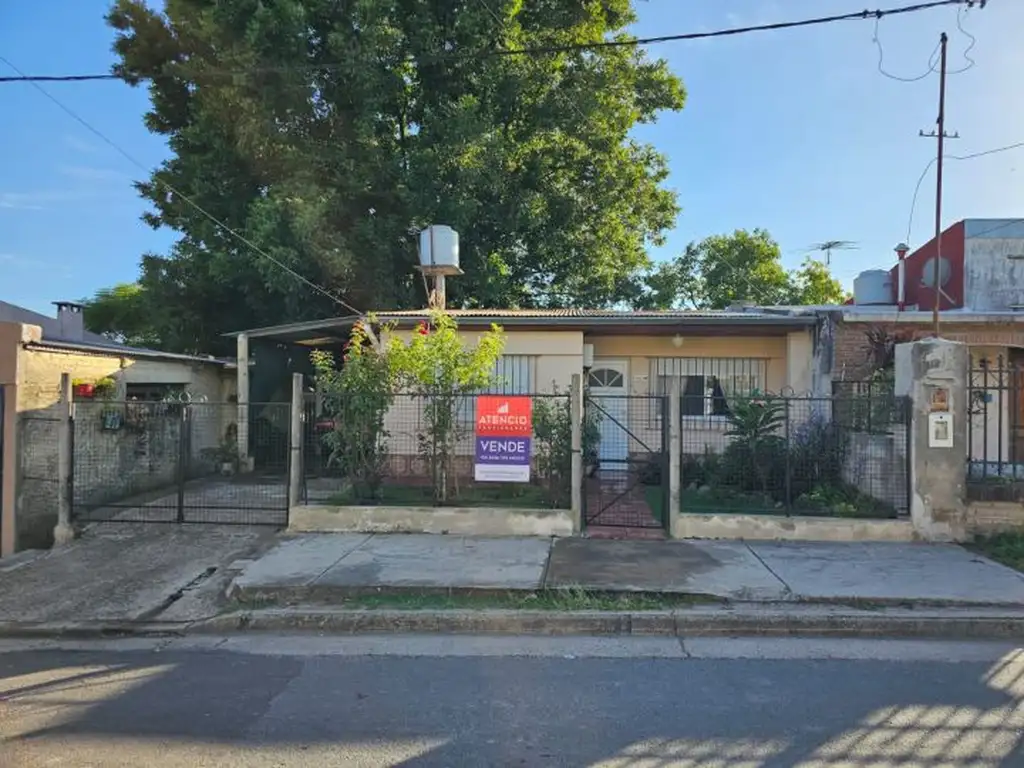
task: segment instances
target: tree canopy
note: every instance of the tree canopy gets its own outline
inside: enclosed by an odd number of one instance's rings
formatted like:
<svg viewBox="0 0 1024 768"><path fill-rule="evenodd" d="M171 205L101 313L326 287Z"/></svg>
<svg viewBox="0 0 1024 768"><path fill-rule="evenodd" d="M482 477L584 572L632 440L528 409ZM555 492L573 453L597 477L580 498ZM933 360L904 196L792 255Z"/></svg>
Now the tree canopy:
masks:
<svg viewBox="0 0 1024 768"><path fill-rule="evenodd" d="M634 284L633 304L638 308L659 309L687 306L699 309L724 309L734 304L748 302L759 306L840 304L847 298L841 286L823 263L807 257L800 269L789 272L782 266L780 245L763 229L748 230L739 229L728 235L716 235L688 245L682 255L672 261L660 263Z"/></svg>
<svg viewBox="0 0 1024 768"><path fill-rule="evenodd" d="M630 136L631 128L684 105L684 87L665 65L633 46L511 56L509 49L558 47L611 38L626 39L635 15L630 0L340 0L167 0L161 13L142 0L118 0L107 17L116 34L117 73L133 86L147 82L152 103L144 124L167 140L173 156L136 187L152 208L143 218L155 228L169 227L181 235L168 254L144 254L138 283L96 296L89 312L90 327L127 338L145 338L179 351L222 351L226 331L346 313L339 304L290 274L289 269L362 311L425 305L424 289L416 273L416 231L430 223L447 223L460 232L463 276L449 283L450 305L504 307L610 305L629 299L636 274L649 266L646 245L659 243L678 212L674 193L661 186L668 172L662 155ZM148 312L130 311L141 301Z"/></svg>

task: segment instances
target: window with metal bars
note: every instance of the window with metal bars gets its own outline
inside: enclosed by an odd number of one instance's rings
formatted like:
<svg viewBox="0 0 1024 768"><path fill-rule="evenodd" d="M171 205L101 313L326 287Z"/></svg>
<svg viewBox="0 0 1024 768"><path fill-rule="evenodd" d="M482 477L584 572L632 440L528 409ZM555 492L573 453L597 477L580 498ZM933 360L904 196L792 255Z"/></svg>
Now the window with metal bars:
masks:
<svg viewBox="0 0 1024 768"><path fill-rule="evenodd" d="M729 413L729 398L748 397L764 389L767 378L767 359L755 358L651 358L649 373L652 394L664 396L670 392L672 378L680 379L681 412L684 417L726 417ZM660 420L661 402L659 400L652 412L652 420Z"/></svg>
<svg viewBox="0 0 1024 768"><path fill-rule="evenodd" d="M535 391L535 381L537 356L527 355L504 355L496 362L494 372L495 379L494 384L477 394L529 395ZM465 424L473 424L475 412L475 397L469 396L462 399L457 406L459 422Z"/></svg>

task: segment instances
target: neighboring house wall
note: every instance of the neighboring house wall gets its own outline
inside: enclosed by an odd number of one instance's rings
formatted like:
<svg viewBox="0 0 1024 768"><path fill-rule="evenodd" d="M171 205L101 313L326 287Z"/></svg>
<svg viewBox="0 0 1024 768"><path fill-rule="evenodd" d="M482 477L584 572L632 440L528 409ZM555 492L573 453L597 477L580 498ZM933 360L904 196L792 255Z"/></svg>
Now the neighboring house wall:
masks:
<svg viewBox="0 0 1024 768"><path fill-rule="evenodd" d="M1013 323L943 323L941 327L942 338L967 343L970 347L973 386L984 390L989 400L984 407L976 407L977 412L972 414L968 432L970 444L968 454L972 461L1010 461L1013 440L1012 415L1015 407L1009 377L1001 381L998 371L1000 358L1003 366L1009 366L1009 350L1014 347L1024 348L1024 325ZM846 322L837 324L834 330L835 350L833 377L835 381L858 381L866 379L872 372L866 335L872 328L883 328L902 342L931 337L932 329L928 323L881 322ZM979 373L982 360L986 360L991 372L984 376Z"/></svg>
<svg viewBox="0 0 1024 768"><path fill-rule="evenodd" d="M965 224L965 306L977 311L1007 310L1024 306L1024 222L1003 226L988 221L968 220Z"/></svg>
<svg viewBox="0 0 1024 768"><path fill-rule="evenodd" d="M866 334L874 328L882 328L902 341L909 341L931 337L933 332L931 324L926 322L912 323L898 321L896 309L890 315L873 322L854 321L841 321L835 324L833 331L833 357L832 376L835 381L863 379L871 373L868 342ZM963 342L973 347L1024 347L1024 324L1011 322L968 322L942 321L941 334L944 339Z"/></svg>
<svg viewBox="0 0 1024 768"><path fill-rule="evenodd" d="M965 222L961 221L953 225L941 233L941 258L948 262L950 272L948 282L941 287L945 295L940 302L940 309L944 310L964 306ZM908 256L905 261L905 304L909 307L916 305L919 309L931 311L934 306L934 290L925 286L921 280L925 279L930 283L933 275L923 275L930 259L938 253L937 240L933 238ZM892 266L891 277L894 291L898 290L898 266Z"/></svg>
<svg viewBox="0 0 1024 768"><path fill-rule="evenodd" d="M129 388L138 385L179 385L196 400L208 400L208 405L198 404L191 434L193 455L220 444L228 423L234 420L235 408L224 405L234 387L233 374L214 363L161 360L40 347L41 329L17 324L0 324L0 356L14 357L15 396L8 406L17 413L16 443L7 445L18 457L12 476L16 490L13 504L17 549L50 546L56 517L58 421L61 373L89 381L111 376L118 385L114 401L123 399ZM177 453L178 420L166 418L155 421L142 432L102 429L101 411L110 407L101 401L83 401L77 406L74 460L77 465L75 495L78 499L102 496L106 499L166 484L175 467L168 457Z"/></svg>
<svg viewBox="0 0 1024 768"><path fill-rule="evenodd" d="M4 402L3 412L0 416L0 433L3 449L0 458L0 557L12 554L16 547L15 526L16 478L18 464L16 443L18 418L16 406L19 352L21 346L23 325L0 322L0 386L3 390Z"/></svg>

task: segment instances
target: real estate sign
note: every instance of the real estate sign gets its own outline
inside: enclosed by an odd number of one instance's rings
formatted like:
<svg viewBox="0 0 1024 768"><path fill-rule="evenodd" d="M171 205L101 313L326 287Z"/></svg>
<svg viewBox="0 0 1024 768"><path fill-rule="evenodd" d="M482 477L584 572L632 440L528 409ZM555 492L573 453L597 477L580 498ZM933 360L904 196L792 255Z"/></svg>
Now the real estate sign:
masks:
<svg viewBox="0 0 1024 768"><path fill-rule="evenodd" d="M530 465L532 434L532 398L523 396L481 396L476 399L475 457L474 479L479 482L528 482L530 478Z"/></svg>

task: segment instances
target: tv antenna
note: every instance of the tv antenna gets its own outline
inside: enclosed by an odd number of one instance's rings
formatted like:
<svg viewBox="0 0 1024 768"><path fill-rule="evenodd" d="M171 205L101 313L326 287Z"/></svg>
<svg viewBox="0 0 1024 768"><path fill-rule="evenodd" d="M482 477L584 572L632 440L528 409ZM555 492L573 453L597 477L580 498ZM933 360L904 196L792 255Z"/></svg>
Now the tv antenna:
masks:
<svg viewBox="0 0 1024 768"><path fill-rule="evenodd" d="M830 267L832 250L853 250L858 248L858 244L854 241L842 240L829 240L822 242L813 244L808 247L808 251L824 253L826 265Z"/></svg>

